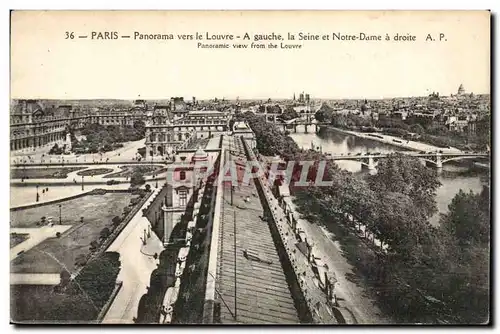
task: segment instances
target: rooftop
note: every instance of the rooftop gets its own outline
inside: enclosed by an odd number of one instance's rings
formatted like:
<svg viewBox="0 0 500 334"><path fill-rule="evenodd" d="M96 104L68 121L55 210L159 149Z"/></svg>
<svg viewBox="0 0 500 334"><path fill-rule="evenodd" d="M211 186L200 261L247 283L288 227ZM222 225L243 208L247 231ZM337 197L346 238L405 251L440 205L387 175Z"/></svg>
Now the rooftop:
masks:
<svg viewBox="0 0 500 334"><path fill-rule="evenodd" d="M258 216L264 213L254 184L252 180L249 186L236 187L232 196L234 205L231 205L231 191L229 186L224 187L221 225L219 236L219 242L220 252L218 258L217 281L216 286L219 294L217 298L221 303L221 323L237 323L260 324L268 323L279 324L300 322L276 248L268 224ZM236 144L235 149L239 153L239 160L244 154L241 146ZM244 170L240 169L238 174L243 174ZM232 316L236 312L236 319Z"/></svg>
<svg viewBox="0 0 500 334"><path fill-rule="evenodd" d="M188 112L190 113L188 114L223 114L223 112L216 110L193 110Z"/></svg>

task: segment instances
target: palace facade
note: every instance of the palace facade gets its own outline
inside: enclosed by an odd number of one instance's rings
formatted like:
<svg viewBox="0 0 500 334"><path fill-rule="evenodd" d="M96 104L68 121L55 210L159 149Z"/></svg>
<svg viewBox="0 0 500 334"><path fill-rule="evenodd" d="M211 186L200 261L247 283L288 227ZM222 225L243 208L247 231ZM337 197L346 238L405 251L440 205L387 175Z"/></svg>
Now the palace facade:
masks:
<svg viewBox="0 0 500 334"><path fill-rule="evenodd" d="M133 126L137 120L146 121L146 112L148 107L144 100L135 100L132 107L112 108L87 108L84 110L79 107L73 107L72 105L44 106L44 102L31 99L13 100L10 113L10 151L29 150L35 150L40 147L51 146L55 143L64 144L66 139L66 135L69 128L76 129L82 129L86 124L95 123L106 126L110 125L125 126Z"/></svg>
<svg viewBox="0 0 500 334"><path fill-rule="evenodd" d="M37 100L18 100L13 104L10 114L10 147L11 151L34 149L56 143L63 143L66 137L68 127L80 128L84 126L89 118L79 110L75 110L71 105L61 105L57 107L52 106L44 108Z"/></svg>
<svg viewBox="0 0 500 334"><path fill-rule="evenodd" d="M231 116L229 112L223 112L215 110L191 110L180 115L174 112L165 106L157 106L153 111L148 113L148 119L146 122L146 148L149 155L170 155L178 149L182 148L183 144L187 141L199 138L209 138L213 135L229 131L229 122Z"/></svg>

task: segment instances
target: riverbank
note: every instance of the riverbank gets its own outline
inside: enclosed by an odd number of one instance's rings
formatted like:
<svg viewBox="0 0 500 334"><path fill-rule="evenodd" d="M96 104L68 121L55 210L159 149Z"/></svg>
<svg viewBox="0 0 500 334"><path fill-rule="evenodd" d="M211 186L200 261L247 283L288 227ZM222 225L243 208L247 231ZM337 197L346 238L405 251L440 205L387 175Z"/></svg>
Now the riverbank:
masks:
<svg viewBox="0 0 500 334"><path fill-rule="evenodd" d="M470 226L475 233L457 234L449 228L431 227L427 220L434 207L432 194L446 187L446 179L432 173L419 162L396 155L391 163L379 166L378 173L367 182L353 172L343 171L342 165L327 167L326 174L333 182L332 188L311 187L296 189L292 195L296 198L297 209L302 218L320 227L324 226L328 231L325 238L335 238L332 243L326 241L329 257L332 249L340 248L341 254L352 267L340 268L338 263L334 263L334 268L344 274L345 280L361 286L366 286L366 291L373 292L374 303L384 315L390 315L394 323L408 324L421 323L429 324L456 323L472 324L483 323L488 319L488 255L489 191L473 194L466 190L457 195L457 189L447 189L445 195L454 197L447 202L450 215L441 216L444 225ZM399 150L388 139L392 136L380 136L377 141L365 135L349 131L322 131L312 134L290 134L291 140L265 124L263 118L247 114L246 118L255 134L259 153L267 155L281 155L288 161L304 159L312 143L321 147L323 152L334 152L338 154L379 153L392 153ZM357 230L360 221L375 232L375 238L383 241L388 248L387 255L369 240L359 236ZM452 178L460 189L473 189L461 179ZM360 292L355 289L348 298L351 302L359 297ZM460 215L465 208L472 215ZM314 154L315 159L321 159L321 155ZM480 185L482 179L473 177ZM455 282L462 282L457 290Z"/></svg>
<svg viewBox="0 0 500 334"><path fill-rule="evenodd" d="M432 151L455 152L463 152L459 150L454 148L442 148L435 146L419 142L409 140L405 140L401 138L393 136L377 133L365 133L349 130L342 129L331 126L325 126L321 128L324 128L336 131L361 138L367 139L375 141L407 150L411 150L420 152L422 151L427 152Z"/></svg>

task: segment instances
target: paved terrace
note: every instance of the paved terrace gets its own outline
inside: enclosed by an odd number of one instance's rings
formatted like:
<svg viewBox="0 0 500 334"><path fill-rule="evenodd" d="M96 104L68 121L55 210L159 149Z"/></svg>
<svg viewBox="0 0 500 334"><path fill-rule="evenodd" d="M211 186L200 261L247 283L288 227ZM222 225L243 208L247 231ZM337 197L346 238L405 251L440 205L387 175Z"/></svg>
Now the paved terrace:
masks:
<svg viewBox="0 0 500 334"><path fill-rule="evenodd" d="M252 180L249 186L235 187L233 195L233 205L231 205L231 189L229 184L224 187L219 234L217 279L216 288L218 292L216 300L221 304L221 323L273 324L300 323L299 319L271 233L267 223L260 218L264 213L254 184ZM224 147L235 153L232 157L227 153L226 158L242 161L246 161L241 140L233 137L225 137ZM247 250L250 256L245 257L243 250ZM243 174L244 168L239 173Z"/></svg>

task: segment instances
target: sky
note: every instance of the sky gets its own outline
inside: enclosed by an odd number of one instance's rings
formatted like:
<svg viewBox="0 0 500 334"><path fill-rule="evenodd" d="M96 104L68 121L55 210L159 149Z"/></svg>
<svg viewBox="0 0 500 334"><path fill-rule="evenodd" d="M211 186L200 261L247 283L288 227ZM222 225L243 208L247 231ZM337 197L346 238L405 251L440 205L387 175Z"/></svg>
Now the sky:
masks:
<svg viewBox="0 0 500 334"><path fill-rule="evenodd" d="M433 90L445 96L455 92L462 83L467 92L490 93L490 13L485 11L415 12L305 12L297 11L275 12L160 12L91 12L27 12L17 11L12 13L11 52L11 98L68 99L112 98L119 99L162 99L174 96L202 99L217 97L249 99L288 98L303 91L315 98L382 98L429 95ZM246 42L248 49L198 49L198 43L218 43L213 41L179 40L177 34L193 34L197 32L204 36L231 34L238 36L276 33L285 37L290 33L296 36L300 33L321 35L320 41L282 41L283 44L303 45L300 49L281 49L279 40L276 49L251 49L251 41L228 41L229 45ZM348 35L380 35L384 39L387 33L391 39L396 34L416 36L416 41L332 41L333 33ZM143 34L172 34L176 40L137 40L133 38L135 32ZM130 35L129 39L97 40L91 38L92 33L116 32L117 36ZM66 32L74 32L75 39L65 39ZM425 41L427 34L431 34L436 41ZM445 36L442 42L437 41L441 32ZM323 35L329 36L330 40L321 40ZM80 35L89 37L80 40Z"/></svg>

